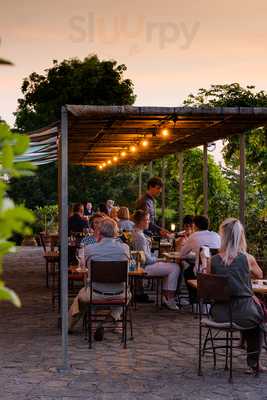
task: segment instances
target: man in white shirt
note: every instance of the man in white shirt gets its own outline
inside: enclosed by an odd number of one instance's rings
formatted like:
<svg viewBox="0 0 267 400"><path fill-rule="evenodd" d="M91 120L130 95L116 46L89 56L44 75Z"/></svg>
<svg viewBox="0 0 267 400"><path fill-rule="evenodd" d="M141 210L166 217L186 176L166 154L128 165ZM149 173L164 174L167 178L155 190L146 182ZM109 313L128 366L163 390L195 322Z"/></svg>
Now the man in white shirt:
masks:
<svg viewBox="0 0 267 400"><path fill-rule="evenodd" d="M197 269L198 265L200 247L206 246L212 249L219 249L221 244L221 240L219 235L215 232L208 230L209 226L209 219L205 216L195 216L193 220L194 227L195 231L188 239L182 248L181 247L180 258L181 260L186 258L191 253L195 253L195 263L190 265L188 268L184 270L184 277L186 285L188 280L196 278L195 270ZM189 293L190 304L196 303L196 290L191 287L192 286L187 285Z"/></svg>

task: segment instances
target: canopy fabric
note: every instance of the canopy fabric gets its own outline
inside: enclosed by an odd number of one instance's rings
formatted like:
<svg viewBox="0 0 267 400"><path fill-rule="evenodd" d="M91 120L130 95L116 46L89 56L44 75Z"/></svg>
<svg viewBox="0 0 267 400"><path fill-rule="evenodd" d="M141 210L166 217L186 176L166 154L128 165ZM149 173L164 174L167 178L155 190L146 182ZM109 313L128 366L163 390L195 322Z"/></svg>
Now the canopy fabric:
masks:
<svg viewBox="0 0 267 400"><path fill-rule="evenodd" d="M30 140L30 145L27 151L22 156L18 156L15 158L15 162L22 162L29 161L36 165L41 165L50 163L56 161L58 157L58 134L59 130L57 124L53 124L51 127L47 127L31 133L29 134Z"/></svg>
<svg viewBox="0 0 267 400"><path fill-rule="evenodd" d="M158 158L187 149L228 137L235 134L243 133L253 128L258 128L267 124L267 107L200 108L180 107L151 107L66 105L68 116L68 153L69 163L92 166L96 166L113 158L115 156L120 156L121 151L125 150L128 154L124 159L120 158L120 163L145 163ZM55 144L60 133L60 123L31 133L30 138L33 146L39 144ZM149 145L145 148L139 144L145 137L148 141ZM132 145L137 146L138 151L131 153L128 148ZM55 146L48 149L55 160ZM161 135L164 129L168 129L169 135L165 138Z"/></svg>

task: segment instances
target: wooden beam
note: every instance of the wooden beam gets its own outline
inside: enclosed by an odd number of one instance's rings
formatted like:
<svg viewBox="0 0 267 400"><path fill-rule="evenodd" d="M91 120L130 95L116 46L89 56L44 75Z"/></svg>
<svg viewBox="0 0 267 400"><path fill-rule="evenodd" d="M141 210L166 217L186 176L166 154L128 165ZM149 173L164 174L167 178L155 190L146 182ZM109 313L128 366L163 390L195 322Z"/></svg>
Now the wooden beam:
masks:
<svg viewBox="0 0 267 400"><path fill-rule="evenodd" d="M184 159L182 151L181 153L178 153L179 172L179 203L178 207L179 211L179 227L181 231L183 228L183 157Z"/></svg>
<svg viewBox="0 0 267 400"><path fill-rule="evenodd" d="M60 302L61 320L61 334L63 363L62 370L65 371L69 369L68 342L68 114L66 108L62 106L61 117L61 125L60 148L60 166L61 186L60 191L61 193L60 198L61 202L60 207L60 291L61 297L60 295L61 304Z"/></svg>
<svg viewBox="0 0 267 400"><path fill-rule="evenodd" d="M162 221L161 225L164 229L165 227L165 217L166 199L166 185L165 181L166 175L166 160L164 159L162 159L162 177L163 185L161 197L161 205Z"/></svg>
<svg viewBox="0 0 267 400"><path fill-rule="evenodd" d="M207 144L204 144L203 147L203 188L204 206L204 215L208 216L208 161Z"/></svg>
<svg viewBox="0 0 267 400"><path fill-rule="evenodd" d="M139 195L139 199L142 195L142 177L143 169L143 165L140 165L139 168L139 189L138 191Z"/></svg>
<svg viewBox="0 0 267 400"><path fill-rule="evenodd" d="M246 137L244 133L243 133L239 135L240 139L240 183L239 181L240 187L240 197L239 201L240 203L240 207L239 218L244 227L245 227L245 204L246 200L245 181L245 170L246 166L245 147L245 143Z"/></svg>

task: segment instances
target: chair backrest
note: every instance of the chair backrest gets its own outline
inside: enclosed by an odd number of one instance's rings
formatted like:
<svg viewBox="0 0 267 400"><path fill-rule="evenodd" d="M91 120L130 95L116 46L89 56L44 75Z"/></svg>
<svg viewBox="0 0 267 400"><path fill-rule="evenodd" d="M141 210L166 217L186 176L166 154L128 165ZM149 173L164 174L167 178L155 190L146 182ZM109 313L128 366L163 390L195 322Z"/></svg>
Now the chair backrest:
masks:
<svg viewBox="0 0 267 400"><path fill-rule="evenodd" d="M108 284L121 283L127 283L128 271L128 261L97 261L91 260L90 267L90 276L91 282L104 283Z"/></svg>
<svg viewBox="0 0 267 400"><path fill-rule="evenodd" d="M40 237L40 241L44 251L45 252L47 251L48 239L48 235L43 232L40 232L39 237Z"/></svg>
<svg viewBox="0 0 267 400"><path fill-rule="evenodd" d="M219 249L215 248L210 248L207 246L202 246L204 247L200 247L199 252L198 261L198 265L197 272L202 272L202 265L204 264L205 268L207 268L208 259L210 259L210 257L216 255L219 251ZM208 247L209 255L208 257L205 253L205 249L207 249Z"/></svg>
<svg viewBox="0 0 267 400"><path fill-rule="evenodd" d="M40 241L43 248L44 252L53 251L55 251L55 247L59 247L59 238L58 234L49 234L44 232L40 232L39 237L40 237Z"/></svg>
<svg viewBox="0 0 267 400"><path fill-rule="evenodd" d="M228 277L224 275L206 274L201 274L201 273L197 275L197 293L199 299L206 303L212 303L216 302L229 303L231 300L231 294L228 279Z"/></svg>

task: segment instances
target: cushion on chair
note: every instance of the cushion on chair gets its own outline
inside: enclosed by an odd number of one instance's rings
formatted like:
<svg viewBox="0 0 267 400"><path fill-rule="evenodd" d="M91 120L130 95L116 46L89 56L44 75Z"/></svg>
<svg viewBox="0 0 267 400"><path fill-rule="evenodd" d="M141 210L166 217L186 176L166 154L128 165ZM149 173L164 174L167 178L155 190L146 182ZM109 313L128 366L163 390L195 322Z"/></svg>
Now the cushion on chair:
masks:
<svg viewBox="0 0 267 400"><path fill-rule="evenodd" d="M101 299L92 299L91 305L99 305L103 304L106 305L108 304L113 305L121 305L126 304L125 299L123 298L119 299L121 298L114 299L110 298L105 298Z"/></svg>
<svg viewBox="0 0 267 400"><path fill-rule="evenodd" d="M49 260L53 260L51 261L59 259L59 252L55 251L48 251L46 252L45 252L43 256L45 256L43 257Z"/></svg>
<svg viewBox="0 0 267 400"><path fill-rule="evenodd" d="M201 325L205 327L217 329L230 329L231 327L231 326L230 322L226 322L222 323L216 322L214 320L207 318L202 318L201 321ZM232 329L240 331L240 330L244 330L247 328L242 327L237 324L233 322L232 325Z"/></svg>
<svg viewBox="0 0 267 400"><path fill-rule="evenodd" d="M79 281L83 282L84 280L84 275L85 277L84 273L69 273L68 276L69 281Z"/></svg>

